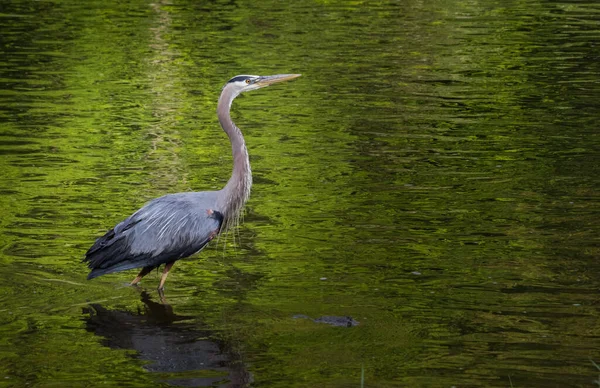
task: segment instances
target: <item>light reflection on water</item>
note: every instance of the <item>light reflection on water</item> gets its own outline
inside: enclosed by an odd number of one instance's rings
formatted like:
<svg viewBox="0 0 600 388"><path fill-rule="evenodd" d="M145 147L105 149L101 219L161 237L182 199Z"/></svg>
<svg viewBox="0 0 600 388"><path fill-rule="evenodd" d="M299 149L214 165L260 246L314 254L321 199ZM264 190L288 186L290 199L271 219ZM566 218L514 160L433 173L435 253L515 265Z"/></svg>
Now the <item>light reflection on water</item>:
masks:
<svg viewBox="0 0 600 388"><path fill-rule="evenodd" d="M3 57L0 61L0 204L4 212L0 220L0 289L1 375L14 385L99 381L145 385L174 380L185 371L148 373L144 350L130 346L104 346L121 331L103 325L102 333L89 329L88 303L112 317L120 316L148 326L147 303L158 303L155 294L145 300L125 285L131 274L112 275L87 282L81 256L97 236L151 198L170 192L221 188L230 173L229 145L213 114L221 85L234 74L304 73L296 82L240 97L233 105L233 117L245 133L256 182L236 247L229 236L197 259L179 262L168 280L167 301L176 316L186 316L185 323L161 322L160 333L185 333L188 342L224 344L219 379L234 369L253 376L257 385L282 386L357 385L364 366L366 382L374 386L501 386L518 386L587 386L598 373L588 359L599 360L597 335L598 137L598 6L591 2L500 4L496 2L382 3L358 6L296 2L293 6L168 4L74 5L12 1L0 8ZM362 324L343 329L292 318L299 315L352 317ZM150 274L148 290L157 282Z"/></svg>

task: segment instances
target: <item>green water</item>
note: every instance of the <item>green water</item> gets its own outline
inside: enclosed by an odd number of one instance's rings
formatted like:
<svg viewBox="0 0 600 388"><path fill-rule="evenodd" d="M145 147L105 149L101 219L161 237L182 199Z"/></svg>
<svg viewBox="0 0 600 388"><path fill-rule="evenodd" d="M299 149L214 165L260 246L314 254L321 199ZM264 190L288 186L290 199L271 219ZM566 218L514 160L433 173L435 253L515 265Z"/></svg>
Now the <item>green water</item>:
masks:
<svg viewBox="0 0 600 388"><path fill-rule="evenodd" d="M347 387L375 387L594 387L600 373L589 360L600 363L599 274L600 105L600 4L595 1L500 0L227 2L170 1L8 1L0 2L0 350L0 386L170 386ZM231 173L230 146L215 117L216 102L223 84L235 74L303 73L298 80L240 96L234 103L232 116L247 138L255 182L242 227L196 257L178 262L169 276L163 304L155 291L159 275L149 274L139 289L127 287L136 270L87 281L82 256L97 237L152 198L171 192L221 189ZM293 317L350 316L361 324L347 329Z"/></svg>

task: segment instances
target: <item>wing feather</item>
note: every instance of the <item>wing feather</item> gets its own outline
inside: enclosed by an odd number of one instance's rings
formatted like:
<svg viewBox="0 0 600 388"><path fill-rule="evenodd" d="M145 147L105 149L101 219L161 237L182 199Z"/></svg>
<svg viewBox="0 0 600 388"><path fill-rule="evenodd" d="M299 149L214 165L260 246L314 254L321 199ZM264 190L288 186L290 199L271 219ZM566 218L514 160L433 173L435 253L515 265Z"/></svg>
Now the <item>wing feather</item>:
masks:
<svg viewBox="0 0 600 388"><path fill-rule="evenodd" d="M207 206L201 205L188 196L169 195L152 201L98 239L88 251L84 259L92 271L89 275L89 279L108 273L139 267L154 267L192 255L202 249L220 230L223 220L223 215Z"/></svg>

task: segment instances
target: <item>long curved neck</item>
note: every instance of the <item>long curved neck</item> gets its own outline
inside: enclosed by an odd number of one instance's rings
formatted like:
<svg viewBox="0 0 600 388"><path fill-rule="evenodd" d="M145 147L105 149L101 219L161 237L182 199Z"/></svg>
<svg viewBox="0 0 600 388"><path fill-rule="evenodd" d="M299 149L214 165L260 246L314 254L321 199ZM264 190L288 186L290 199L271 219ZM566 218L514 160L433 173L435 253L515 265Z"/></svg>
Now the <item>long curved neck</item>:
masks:
<svg viewBox="0 0 600 388"><path fill-rule="evenodd" d="M235 222L239 216L245 203L249 197L252 183L252 177L248 154L244 138L240 130L232 121L230 115L231 104L237 95L227 84L223 90L218 102L217 113L219 121L223 129L228 136L232 145L233 163L233 172L227 184L222 190L217 203L218 209L224 213L226 223Z"/></svg>

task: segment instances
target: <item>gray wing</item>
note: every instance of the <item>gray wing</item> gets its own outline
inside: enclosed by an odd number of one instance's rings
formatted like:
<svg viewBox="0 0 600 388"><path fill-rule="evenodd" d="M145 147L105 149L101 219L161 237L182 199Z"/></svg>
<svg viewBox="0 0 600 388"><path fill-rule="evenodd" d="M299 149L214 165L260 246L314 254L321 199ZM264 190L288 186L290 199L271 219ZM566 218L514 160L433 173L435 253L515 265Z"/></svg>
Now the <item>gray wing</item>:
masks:
<svg viewBox="0 0 600 388"><path fill-rule="evenodd" d="M90 279L105 274L140 267L154 267L192 255L200 250L219 233L223 220L223 215L212 208L214 202L208 193L185 193L164 196L150 202L131 216L100 237L88 251L84 259L92 270L88 277Z"/></svg>

